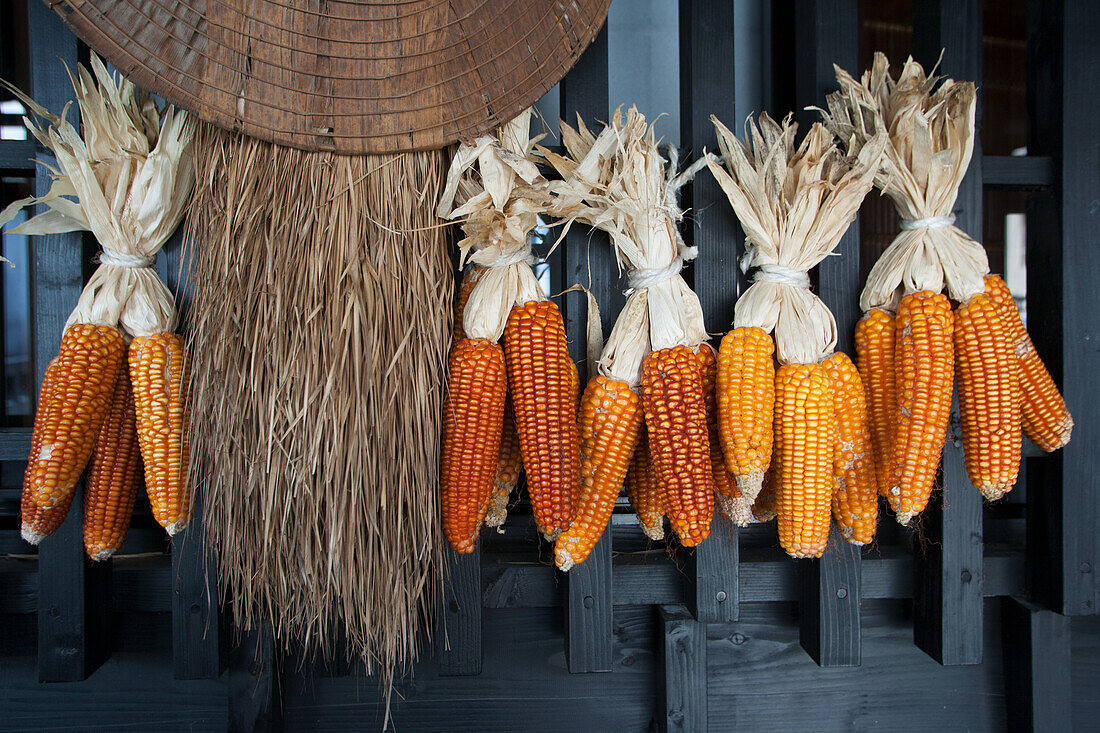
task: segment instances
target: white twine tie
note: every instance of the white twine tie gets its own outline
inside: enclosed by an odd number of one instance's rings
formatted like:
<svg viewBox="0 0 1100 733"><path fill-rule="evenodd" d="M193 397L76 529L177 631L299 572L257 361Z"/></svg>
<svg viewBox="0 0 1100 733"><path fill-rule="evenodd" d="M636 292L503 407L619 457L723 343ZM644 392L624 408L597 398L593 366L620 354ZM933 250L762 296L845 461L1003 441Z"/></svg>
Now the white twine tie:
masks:
<svg viewBox="0 0 1100 733"><path fill-rule="evenodd" d="M810 277L807 272L775 264L762 264L754 272L752 278L754 282L765 282L781 284L796 288L809 289L811 285Z"/></svg>
<svg viewBox="0 0 1100 733"><path fill-rule="evenodd" d="M902 219L900 225L901 230L932 229L945 228L953 225L956 219L955 214L949 214L944 216L935 216L912 220Z"/></svg>
<svg viewBox="0 0 1100 733"><path fill-rule="evenodd" d="M649 288L674 277L682 271L684 261L694 259L697 255L697 248L681 246L677 257L668 266L661 268L641 268L628 271L628 285L631 290L645 288Z"/></svg>
<svg viewBox="0 0 1100 733"><path fill-rule="evenodd" d="M105 248L100 251L99 263L116 267L135 268L151 267L155 261L155 256L149 257L125 253Z"/></svg>

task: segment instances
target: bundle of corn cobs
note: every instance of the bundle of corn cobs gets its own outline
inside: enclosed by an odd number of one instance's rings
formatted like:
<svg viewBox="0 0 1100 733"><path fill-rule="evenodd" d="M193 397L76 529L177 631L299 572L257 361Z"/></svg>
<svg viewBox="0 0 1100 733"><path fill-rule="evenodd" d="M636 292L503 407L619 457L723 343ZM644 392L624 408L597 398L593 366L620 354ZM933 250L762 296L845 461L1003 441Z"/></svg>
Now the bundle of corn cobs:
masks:
<svg viewBox="0 0 1100 733"><path fill-rule="evenodd" d="M92 74L82 66L71 76L81 116L82 135L62 116L55 116L9 85L32 113L25 125L56 157L52 188L44 197L15 201L0 214L0 224L11 220L20 208L41 202L48 210L11 231L28 235L90 230L103 247L99 266L85 288L65 327L58 356L48 365L41 385L21 503L23 537L35 545L55 530L65 518L86 468L83 529L86 552L95 560L107 559L120 547L128 528L142 470L154 517L171 535L185 528L191 514L188 474L188 372L182 338L174 332L177 319L173 297L152 268L156 255L180 223L193 182L191 158L192 122L185 113L157 106L151 97L120 77L111 75L95 55L91 57Z"/></svg>
<svg viewBox="0 0 1100 733"><path fill-rule="evenodd" d="M985 249L954 225L953 205L973 151L976 95L973 83L927 77L921 66L909 58L896 81L891 77L886 56L877 53L872 68L858 82L838 67L836 73L841 90L829 95L825 122L853 154L884 133L890 137L875 184L893 201L902 219L902 230L872 269L860 300L864 314L855 331L859 365L867 387L879 488L903 525L924 509L932 491L948 425L954 383L957 379L965 463L970 480L989 501L1001 498L1016 482L1021 456L1021 427L1042 450L1053 451L1067 444L1074 423L1054 383L1034 349L1006 284L990 271Z"/></svg>

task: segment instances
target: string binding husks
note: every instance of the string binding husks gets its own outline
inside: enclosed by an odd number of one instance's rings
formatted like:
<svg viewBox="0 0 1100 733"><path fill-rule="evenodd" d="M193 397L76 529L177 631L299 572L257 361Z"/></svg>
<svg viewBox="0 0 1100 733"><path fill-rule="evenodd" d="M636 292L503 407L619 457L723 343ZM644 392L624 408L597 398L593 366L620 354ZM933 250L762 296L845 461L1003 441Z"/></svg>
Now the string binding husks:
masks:
<svg viewBox="0 0 1100 733"><path fill-rule="evenodd" d="M939 229L949 227L954 225L956 218L954 214L950 214L942 216L934 216L912 220L906 219L902 219L900 223L900 229L905 230L934 229Z"/></svg>
<svg viewBox="0 0 1100 733"><path fill-rule="evenodd" d="M122 252L103 247L99 254L99 264L116 267L131 268L144 268L151 267L155 262L155 256L146 256Z"/></svg>

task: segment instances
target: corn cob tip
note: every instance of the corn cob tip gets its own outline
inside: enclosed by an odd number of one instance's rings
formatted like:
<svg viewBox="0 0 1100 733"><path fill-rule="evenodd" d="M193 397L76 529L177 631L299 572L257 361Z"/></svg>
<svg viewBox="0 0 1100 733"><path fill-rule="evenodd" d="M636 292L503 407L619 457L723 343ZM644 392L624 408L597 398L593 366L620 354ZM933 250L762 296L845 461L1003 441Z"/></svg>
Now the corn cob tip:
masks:
<svg viewBox="0 0 1100 733"><path fill-rule="evenodd" d="M992 502L1000 499L1013 488L1014 484L1000 485L978 487L980 492L985 499Z"/></svg>
<svg viewBox="0 0 1100 733"><path fill-rule="evenodd" d="M497 528L497 532L503 534L501 527L505 522L507 515L508 496L500 494L494 491L493 495L491 496L489 506L484 524L488 527Z"/></svg>
<svg viewBox="0 0 1100 733"><path fill-rule="evenodd" d="M542 535L547 542L554 543L563 530L559 528L554 530L550 533L543 533Z"/></svg>
<svg viewBox="0 0 1100 733"><path fill-rule="evenodd" d="M558 569L564 572L568 572L575 564L572 556L569 550L565 547L560 547L556 549L555 558L555 563Z"/></svg>
<svg viewBox="0 0 1100 733"><path fill-rule="evenodd" d="M729 496L721 494L716 494L716 501L723 514L739 527L749 526L754 520L752 509L752 501L745 496Z"/></svg>
<svg viewBox="0 0 1100 733"><path fill-rule="evenodd" d="M735 476L737 487L750 506L760 494L762 488L764 477L764 472L755 472L747 474Z"/></svg>
<svg viewBox="0 0 1100 733"><path fill-rule="evenodd" d="M845 540L850 544L854 546L863 546L867 543L855 539L854 532L854 528L849 526L840 526L841 533Z"/></svg>
<svg viewBox="0 0 1100 733"><path fill-rule="evenodd" d="M27 542L36 546L48 535L36 530L32 524L25 522L21 526L21 537Z"/></svg>
<svg viewBox="0 0 1100 733"><path fill-rule="evenodd" d="M98 562L106 561L114 555L116 550L112 548L107 548L93 553L89 553L89 556L93 561Z"/></svg>
<svg viewBox="0 0 1100 733"><path fill-rule="evenodd" d="M163 526L169 535L169 536L173 536L182 531L188 526L188 520L181 520L176 522L170 522Z"/></svg>
<svg viewBox="0 0 1100 733"><path fill-rule="evenodd" d="M908 526L915 516L919 515L919 512L913 511L900 511L895 514L895 517L898 524L902 526Z"/></svg>
<svg viewBox="0 0 1100 733"><path fill-rule="evenodd" d="M664 525L663 520L659 523L652 526L646 526L640 523L640 526L645 535L652 541L660 541L665 538Z"/></svg>
<svg viewBox="0 0 1100 733"><path fill-rule="evenodd" d="M1061 449L1070 442L1074 422L1072 416L1067 413L1064 419L1052 432L1052 435L1046 436L1051 440L1038 447L1049 453Z"/></svg>

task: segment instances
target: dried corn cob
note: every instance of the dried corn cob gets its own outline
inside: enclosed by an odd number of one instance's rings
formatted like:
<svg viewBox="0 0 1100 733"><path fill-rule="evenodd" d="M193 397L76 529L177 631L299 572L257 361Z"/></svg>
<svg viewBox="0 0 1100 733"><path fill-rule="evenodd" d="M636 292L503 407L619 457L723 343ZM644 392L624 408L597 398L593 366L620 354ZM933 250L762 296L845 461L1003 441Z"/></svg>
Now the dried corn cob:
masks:
<svg viewBox="0 0 1100 733"><path fill-rule="evenodd" d="M660 540L664 538L663 520L665 511L665 493L650 459L650 451L647 431L643 420L640 426L638 439L625 481L626 492L644 533L652 540Z"/></svg>
<svg viewBox="0 0 1100 733"><path fill-rule="evenodd" d="M716 390L718 363L714 349L708 344L703 343L699 348L697 355L702 373L712 471L716 492L716 501L719 508L730 520L739 526L746 526L752 521L751 502L745 498L738 486L735 478L728 470L718 428L719 417Z"/></svg>
<svg viewBox="0 0 1100 733"><path fill-rule="evenodd" d="M140 456L135 421L134 399L129 376L126 370L120 370L107 417L100 431L91 459L87 475L83 506L83 531L85 550L93 560L106 560L120 548L129 528L134 503L139 486Z"/></svg>
<svg viewBox="0 0 1100 733"><path fill-rule="evenodd" d="M966 467L971 482L989 501L1001 498L1016 483L1021 457L1021 399L1018 363L1002 318L993 300L983 293L978 293L956 310L954 320L954 341L958 375L960 415Z"/></svg>
<svg viewBox="0 0 1100 733"><path fill-rule="evenodd" d="M832 386L837 429L836 486L832 502L833 515L845 539L856 545L868 544L874 540L878 511L878 495L866 397L860 374L848 356L838 351L823 362Z"/></svg>
<svg viewBox="0 0 1100 733"><path fill-rule="evenodd" d="M900 524L906 524L924 509L931 493L945 440L954 382L953 318L949 300L944 294L920 291L903 296L899 307L895 325L896 333L895 359L896 369L897 426L893 451L896 485L891 487L888 499Z"/></svg>
<svg viewBox="0 0 1100 733"><path fill-rule="evenodd" d="M738 486L750 501L756 497L771 459L773 431L775 369L773 361L774 343L770 335L760 328L743 327L732 330L723 338L718 359L717 394L721 443L728 469L737 477Z"/></svg>
<svg viewBox="0 0 1100 733"><path fill-rule="evenodd" d="M827 544L830 522L830 507L835 485L834 458L836 443L836 424L831 384L825 369L821 364L791 364L781 366L776 377L775 427L775 458L782 481L778 496L779 543L792 557L821 557Z"/></svg>
<svg viewBox="0 0 1100 733"><path fill-rule="evenodd" d="M445 535L455 552L468 553L473 551L486 512L498 463L507 382L503 350L499 345L483 339L464 339L456 344L450 355L442 441L441 500Z"/></svg>
<svg viewBox="0 0 1100 733"><path fill-rule="evenodd" d="M686 345L652 351L644 358L642 378L644 411L650 446L651 459L666 493L666 511L673 529L684 546L695 546L709 535L714 508L714 484L712 471L701 373L695 353Z"/></svg>
<svg viewBox="0 0 1100 733"><path fill-rule="evenodd" d="M780 483L778 475L777 461L772 461L771 466L765 474L760 493L752 505L752 513L757 522L768 522L777 517L778 511L778 495Z"/></svg>
<svg viewBox="0 0 1100 733"><path fill-rule="evenodd" d="M504 334L505 355L508 369L508 384L511 391L527 483L539 532L552 541L572 523L578 499L580 459L576 417L576 400L564 327L558 307L550 300L528 302L511 310Z"/></svg>
<svg viewBox="0 0 1100 733"><path fill-rule="evenodd" d="M641 398L625 382L600 375L589 381L582 398L579 422L581 455L581 477L580 500L573 524L557 538L555 548L557 566L565 571L584 561L604 532L625 479L634 451L642 418Z"/></svg>
<svg viewBox="0 0 1100 733"><path fill-rule="evenodd" d="M24 484L24 491L30 491L34 502L44 509L51 509L69 498L90 457L96 438L105 418L125 349L121 333L115 328L84 323L77 323L65 329L57 361L57 384L37 410L44 413L34 432L41 439L33 443Z"/></svg>
<svg viewBox="0 0 1100 733"><path fill-rule="evenodd" d="M146 488L154 518L171 536L185 528L191 518L192 500L189 481L190 441L188 431L190 399L189 364L183 338L176 333L161 333L146 337L135 337L129 349L130 376L132 381L138 438L144 465Z"/></svg>
<svg viewBox="0 0 1100 733"><path fill-rule="evenodd" d="M1003 320L1011 345L1017 358L1022 395L1022 409L1023 427L1029 439L1043 450L1049 452L1059 449L1069 442L1073 426L1073 420L1055 383L1035 349L1020 316L1019 311L1009 289L1001 277L997 275L986 275L985 280L985 293L993 299Z"/></svg>
<svg viewBox="0 0 1100 733"><path fill-rule="evenodd" d="M35 503L29 485L32 464L28 462L24 489L21 496L21 534L24 540L35 545L56 530L64 520L70 508L75 492L72 492L56 506L48 510L42 509ZM46 370L40 390L38 400L40 406L49 402L51 393L56 384L58 358L51 361ZM39 409L35 416L31 455L35 454L40 450L41 434L39 427L44 418L45 410Z"/></svg>
<svg viewBox="0 0 1100 733"><path fill-rule="evenodd" d="M518 482L522 467L519 439L515 424L514 412L510 397L506 397L496 475L493 482L493 489L485 521L487 527L501 527L506 519L509 500L512 492Z"/></svg>
<svg viewBox="0 0 1100 733"><path fill-rule="evenodd" d="M855 332L855 341L859 371L865 390L870 422L870 428L874 451L875 469L878 493L886 497L896 482L893 471L893 442L897 415L895 369L895 330L894 317L888 312L880 308L874 308L864 315L857 324Z"/></svg>

